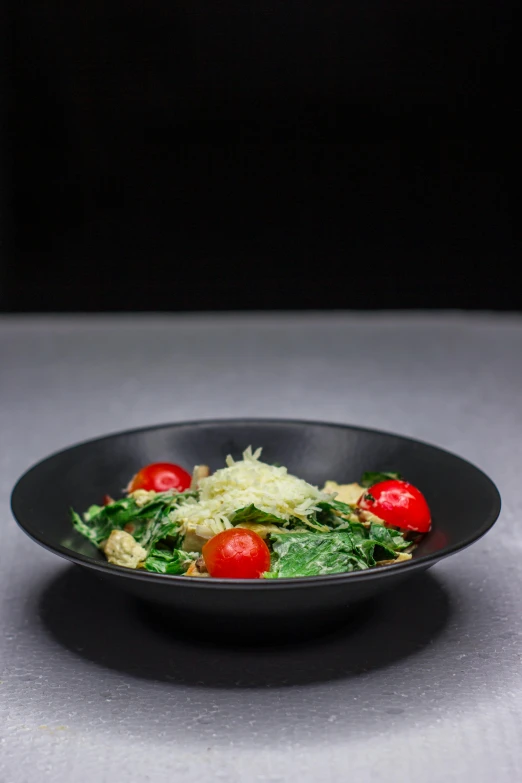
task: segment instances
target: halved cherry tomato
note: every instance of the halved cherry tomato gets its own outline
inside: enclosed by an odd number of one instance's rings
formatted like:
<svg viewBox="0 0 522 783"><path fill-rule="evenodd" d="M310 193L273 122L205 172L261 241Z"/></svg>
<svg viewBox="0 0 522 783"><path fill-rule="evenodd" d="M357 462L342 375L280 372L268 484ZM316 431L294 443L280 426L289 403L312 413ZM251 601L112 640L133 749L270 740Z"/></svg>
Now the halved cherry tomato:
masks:
<svg viewBox="0 0 522 783"><path fill-rule="evenodd" d="M208 572L212 577L225 578L258 578L270 568L270 554L267 545L259 535L248 529L235 528L226 530L209 539L203 547L202 552Z"/></svg>
<svg viewBox="0 0 522 783"><path fill-rule="evenodd" d="M358 502L359 508L371 512L381 519L388 525L404 530L426 533L431 529L431 514L426 500L421 492L410 483L400 480L387 480L378 483L367 489Z"/></svg>
<svg viewBox="0 0 522 783"><path fill-rule="evenodd" d="M191 475L180 466L165 462L160 463L153 463L142 468L131 480L127 489L128 492L132 492L138 489L149 490L153 490L157 492L162 492L172 489L182 492L189 488L191 484Z"/></svg>

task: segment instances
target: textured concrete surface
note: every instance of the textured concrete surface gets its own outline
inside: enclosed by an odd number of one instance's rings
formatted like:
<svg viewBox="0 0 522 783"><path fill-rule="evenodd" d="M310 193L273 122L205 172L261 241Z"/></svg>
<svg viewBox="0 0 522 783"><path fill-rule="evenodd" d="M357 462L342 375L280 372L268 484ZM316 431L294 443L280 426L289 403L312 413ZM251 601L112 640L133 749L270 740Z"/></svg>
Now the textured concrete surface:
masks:
<svg viewBox="0 0 522 783"><path fill-rule="evenodd" d="M448 314L265 316L0 318L0 448L1 452L0 643L0 782L106 783L121 778L130 781L224 780L269 783L356 780L360 781L505 783L522 779L522 566L522 319L514 316ZM127 597L104 593L80 572L35 545L18 530L7 507L11 486L29 464L71 443L110 431L166 421L242 415L299 417L355 423L397 431L439 444L475 462L495 479L503 499L503 513L495 528L482 541L431 570L425 577L384 598L360 624L304 646L262 650L220 649L195 645L151 621Z"/></svg>

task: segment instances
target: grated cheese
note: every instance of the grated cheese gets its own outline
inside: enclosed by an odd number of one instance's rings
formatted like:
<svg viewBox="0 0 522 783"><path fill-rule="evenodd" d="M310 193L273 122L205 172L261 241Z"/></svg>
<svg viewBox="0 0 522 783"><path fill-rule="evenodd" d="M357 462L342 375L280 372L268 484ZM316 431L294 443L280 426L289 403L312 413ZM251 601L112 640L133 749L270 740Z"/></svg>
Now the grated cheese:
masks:
<svg viewBox="0 0 522 783"><path fill-rule="evenodd" d="M236 511L252 504L258 509L286 521L296 517L306 524L308 516L317 510L317 502L332 500L332 495L323 491L301 479L288 473L287 468L272 466L260 461L261 448L253 452L250 446L244 451L242 461L236 461L229 455L226 461L227 467L216 471L213 475L201 479L199 486L199 500L191 498L172 512L171 519L181 524L180 533L189 537L193 545L195 537L206 539L233 526L230 519Z"/></svg>

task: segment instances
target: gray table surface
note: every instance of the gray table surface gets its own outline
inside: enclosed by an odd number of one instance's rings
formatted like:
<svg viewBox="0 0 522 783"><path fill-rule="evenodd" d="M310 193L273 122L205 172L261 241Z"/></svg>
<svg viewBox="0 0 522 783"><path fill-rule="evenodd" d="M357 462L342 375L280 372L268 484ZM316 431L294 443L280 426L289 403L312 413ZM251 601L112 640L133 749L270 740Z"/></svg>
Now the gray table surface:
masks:
<svg viewBox="0 0 522 783"><path fill-rule="evenodd" d="M5 317L0 319L0 489L2 503L0 561L0 782L5 783L134 781L220 780L271 783L352 780L500 783L522 779L522 586L522 319L515 315L399 314L48 317ZM110 431L167 421L244 415L294 417L354 423L400 432L441 445L475 462L495 479L504 502L497 526L476 545L432 569L419 587L386 597L364 625L295 648L219 651L170 638L136 612L134 602L118 594L102 595L82 573L28 540L12 521L8 504L11 486L28 465L63 446Z"/></svg>

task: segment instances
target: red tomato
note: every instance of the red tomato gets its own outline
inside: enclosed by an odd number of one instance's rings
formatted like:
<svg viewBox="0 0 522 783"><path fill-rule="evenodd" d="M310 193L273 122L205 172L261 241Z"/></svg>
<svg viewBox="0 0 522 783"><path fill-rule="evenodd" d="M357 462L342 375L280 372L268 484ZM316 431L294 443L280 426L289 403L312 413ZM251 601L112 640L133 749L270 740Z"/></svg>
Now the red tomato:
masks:
<svg viewBox="0 0 522 783"><path fill-rule="evenodd" d="M223 531L210 539L203 547L202 552L208 572L212 577L225 578L258 578L270 568L270 554L267 545L259 535L248 529L235 528Z"/></svg>
<svg viewBox="0 0 522 783"><path fill-rule="evenodd" d="M427 533L431 527L431 514L426 500L420 491L410 483L400 480L387 480L378 483L368 488L357 503L360 508L371 512L388 524L399 529Z"/></svg>
<svg viewBox="0 0 522 783"><path fill-rule="evenodd" d="M132 492L138 489L149 490L153 490L157 492L163 492L170 489L174 489L180 492L187 490L191 484L191 475L181 467L174 464L164 462L162 463L154 463L144 467L133 477L128 487L128 492Z"/></svg>

